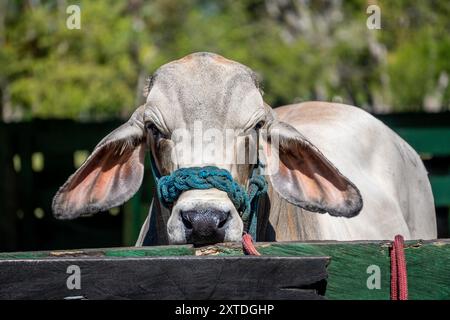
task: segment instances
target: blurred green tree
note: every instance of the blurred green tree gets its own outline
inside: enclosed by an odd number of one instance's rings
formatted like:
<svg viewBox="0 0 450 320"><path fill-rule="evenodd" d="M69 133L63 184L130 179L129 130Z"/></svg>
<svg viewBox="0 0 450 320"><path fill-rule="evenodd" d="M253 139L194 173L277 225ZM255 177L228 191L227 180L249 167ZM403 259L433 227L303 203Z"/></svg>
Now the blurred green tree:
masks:
<svg viewBox="0 0 450 320"><path fill-rule="evenodd" d="M114 1L25 0L21 1L3 0L0 5L0 82L1 114L4 120L21 120L36 117L52 117L82 119L100 119L108 117L127 117L142 100L142 89L145 77L162 64L195 51L212 51L246 64L260 74L264 88L266 101L274 106L305 100L327 100L353 104L374 112L411 111L423 110L432 111L448 110L450 106L450 90L449 86L450 60L447 55L450 50L450 2L434 0L418 2L378 0L319 1L295 0L244 0L240 1L222 0L158 0L147 2L140 0ZM66 7L72 3L81 6L81 30L66 29ZM369 30L366 26L366 7L375 3L381 7L381 30Z"/></svg>

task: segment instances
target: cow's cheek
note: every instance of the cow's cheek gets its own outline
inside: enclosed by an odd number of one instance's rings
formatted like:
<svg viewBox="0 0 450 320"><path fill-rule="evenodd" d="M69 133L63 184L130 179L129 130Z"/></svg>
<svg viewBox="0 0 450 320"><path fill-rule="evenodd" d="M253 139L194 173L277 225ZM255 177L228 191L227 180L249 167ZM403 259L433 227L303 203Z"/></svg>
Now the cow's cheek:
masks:
<svg viewBox="0 0 450 320"><path fill-rule="evenodd" d="M183 244L187 243L186 236L186 231L180 215L178 212L172 212L172 213L167 223L167 229L169 244Z"/></svg>
<svg viewBox="0 0 450 320"><path fill-rule="evenodd" d="M235 209L231 213L231 220L230 218L227 224L227 229L225 230L225 234L224 241L227 242L237 242L241 241L243 229L243 223L241 218Z"/></svg>

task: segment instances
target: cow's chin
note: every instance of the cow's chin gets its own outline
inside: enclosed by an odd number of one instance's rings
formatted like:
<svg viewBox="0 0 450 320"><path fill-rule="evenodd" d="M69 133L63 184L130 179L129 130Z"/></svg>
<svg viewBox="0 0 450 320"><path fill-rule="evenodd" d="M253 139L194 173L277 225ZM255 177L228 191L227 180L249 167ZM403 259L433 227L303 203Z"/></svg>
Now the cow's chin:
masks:
<svg viewBox="0 0 450 320"><path fill-rule="evenodd" d="M190 190L182 193L172 210L171 215L167 223L168 240L170 244L183 244L190 243L198 246L212 244L222 242L236 242L241 240L243 229L243 222L233 204L225 192L215 189L209 189L205 190Z"/></svg>

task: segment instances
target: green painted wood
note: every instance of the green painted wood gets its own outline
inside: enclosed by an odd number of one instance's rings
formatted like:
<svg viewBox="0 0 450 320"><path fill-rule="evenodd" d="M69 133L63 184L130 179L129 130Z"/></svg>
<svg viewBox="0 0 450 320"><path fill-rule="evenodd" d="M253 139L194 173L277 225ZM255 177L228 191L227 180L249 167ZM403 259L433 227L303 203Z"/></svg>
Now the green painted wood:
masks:
<svg viewBox="0 0 450 320"><path fill-rule="evenodd" d="M390 296L390 287L389 283L390 277L389 241L382 242L378 241L374 242L325 242L303 243L294 242L272 243L256 243L257 250L263 255L276 256L331 256L331 262L328 268L328 278L327 289L325 295L328 299L365 299L388 300ZM366 283L369 276L366 269L371 265L376 265L380 267L381 273L381 290L369 290ZM227 255L239 254L241 251L240 246L227 246L215 246L198 250L204 254Z"/></svg>
<svg viewBox="0 0 450 320"><path fill-rule="evenodd" d="M0 253L0 260L17 259L33 259L71 257L119 257L117 258L126 257L135 257L158 256L184 256L195 255L195 249L190 245L180 245L176 246L166 246L144 247L134 247L112 248L65 250L51 251L41 251L19 252L4 252Z"/></svg>
<svg viewBox="0 0 450 320"><path fill-rule="evenodd" d="M109 249L105 251L105 257L133 257L156 256L179 256L194 255L196 250L191 246L156 246L154 247L139 248L129 249Z"/></svg>
<svg viewBox="0 0 450 320"><path fill-rule="evenodd" d="M431 154L435 156L450 156L450 127L441 127L419 128L392 128L404 139L419 153Z"/></svg>
<svg viewBox="0 0 450 320"><path fill-rule="evenodd" d="M406 113L398 114L376 115L376 117L390 127L413 147L419 153L423 155L427 158L442 157L450 157L450 112L436 114L428 113ZM429 177L432 187L436 206L446 207L450 207L450 165L449 163L446 170L440 170L439 175L435 174ZM433 172L434 166L428 162L427 168Z"/></svg>
<svg viewBox="0 0 450 320"><path fill-rule="evenodd" d="M31 251L29 252L10 252L0 253L0 260L15 259L37 259L41 258L46 257L48 256L48 252L41 252Z"/></svg>
<svg viewBox="0 0 450 320"><path fill-rule="evenodd" d="M443 206L450 206L450 175L443 175L441 176L430 176L430 180L432 187L436 207Z"/></svg>
<svg viewBox="0 0 450 320"><path fill-rule="evenodd" d="M384 300L389 299L390 290L389 283L390 272L389 263L388 245L381 243L371 243L355 245L335 244L293 244L280 245L276 244L257 249L264 255L286 256L297 255L307 256L316 255L329 255L333 258L329 268L329 276L327 288L326 297L330 299L371 299ZM372 265L377 265L381 271L381 289L368 290L367 286L367 279L369 275L366 269Z"/></svg>
<svg viewBox="0 0 450 320"><path fill-rule="evenodd" d="M331 256L331 262L328 268L329 277L325 296L330 299L390 300L390 258L389 251L390 241L327 242L321 242L301 243L295 242L273 243L259 243L255 246L262 255L279 256ZM433 241L407 241L405 251L407 262L409 289L409 297L414 300L439 299L450 300L450 240L444 239ZM241 254L240 244L228 244L197 249L196 254L231 255ZM367 286L368 277L367 268L372 265L379 266L381 273L381 288L369 290Z"/></svg>
<svg viewBox="0 0 450 320"><path fill-rule="evenodd" d="M337 243L310 243L274 244L260 246L258 250L264 255L284 256L297 255L315 256L324 255L332 256L331 263L328 269L329 275L326 297L330 299L389 299L390 293L390 269L389 242L379 242ZM431 242L409 241L405 250L408 272L409 298L422 300L429 299L450 299L450 242L446 240ZM367 283L368 276L367 268L372 265L380 266L381 273L381 289L368 290Z"/></svg>
<svg viewBox="0 0 450 320"><path fill-rule="evenodd" d="M393 128L402 127L446 127L450 126L450 112L431 113L415 112L409 113L404 112L400 113L395 113L374 115L376 117L390 127L395 127Z"/></svg>
<svg viewBox="0 0 450 320"><path fill-rule="evenodd" d="M365 299L388 300L390 296L390 272L389 241L374 241L340 242L299 242L257 243L257 248L262 255L278 257L294 256L299 257L311 257L328 256L332 258L328 268L328 281L325 296L329 299ZM450 299L450 239L445 239L430 241L407 241L405 251L407 261L409 292L410 299ZM137 248L117 248L35 252L0 253L0 260L22 259L63 258L89 258L96 257L135 258L153 256L239 256L243 255L240 243L228 243L211 246L196 248L189 245L177 246L161 246ZM377 265L380 269L381 288L370 290L367 286L367 280L370 275L366 271L370 265Z"/></svg>
<svg viewBox="0 0 450 320"><path fill-rule="evenodd" d="M322 242L300 243L296 242L272 243L259 243L255 246L262 255L279 256L331 256L331 262L328 268L329 277L325 296L329 299L385 300L390 300L390 258L389 251L390 241L327 242ZM433 241L407 241L405 251L407 262L409 289L409 298L413 300L440 299L450 300L450 240L444 239ZM231 255L240 254L240 245L222 245L197 249L197 254ZM369 290L367 286L368 277L367 268L372 265L379 266L381 273L381 288Z"/></svg>

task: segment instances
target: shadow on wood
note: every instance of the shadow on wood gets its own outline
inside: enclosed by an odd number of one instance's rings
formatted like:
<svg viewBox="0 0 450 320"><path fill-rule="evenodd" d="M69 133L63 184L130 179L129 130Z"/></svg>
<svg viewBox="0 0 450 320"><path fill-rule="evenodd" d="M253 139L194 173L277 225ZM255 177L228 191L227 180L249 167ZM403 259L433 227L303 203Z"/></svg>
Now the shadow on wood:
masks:
<svg viewBox="0 0 450 320"><path fill-rule="evenodd" d="M103 258L92 257L74 258L56 258L0 260L0 299L63 299L73 297L89 299L324 299L326 286L328 257L194 257L184 256L180 257ZM73 273L67 271L72 264L80 268L80 289L69 290L67 286L68 279Z"/></svg>

